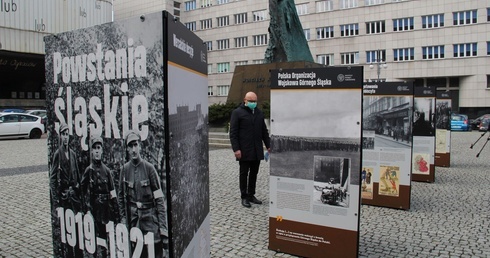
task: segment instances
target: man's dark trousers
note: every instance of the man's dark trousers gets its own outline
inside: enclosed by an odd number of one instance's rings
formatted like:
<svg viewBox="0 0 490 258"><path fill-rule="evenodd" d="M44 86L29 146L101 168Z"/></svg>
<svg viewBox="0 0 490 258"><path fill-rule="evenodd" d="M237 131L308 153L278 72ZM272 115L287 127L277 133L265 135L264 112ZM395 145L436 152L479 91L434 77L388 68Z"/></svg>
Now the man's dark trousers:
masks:
<svg viewBox="0 0 490 258"><path fill-rule="evenodd" d="M260 160L255 160L251 161L239 161L240 171L240 176L239 180L241 195L241 199L248 199L254 196L255 194L256 183L258 171L259 170Z"/></svg>

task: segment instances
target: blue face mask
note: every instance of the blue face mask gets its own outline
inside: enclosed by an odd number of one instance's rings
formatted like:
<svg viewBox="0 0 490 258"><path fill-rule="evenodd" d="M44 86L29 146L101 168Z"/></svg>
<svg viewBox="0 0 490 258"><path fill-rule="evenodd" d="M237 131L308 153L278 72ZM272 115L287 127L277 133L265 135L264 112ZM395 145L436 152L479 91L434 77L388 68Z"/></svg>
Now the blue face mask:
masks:
<svg viewBox="0 0 490 258"><path fill-rule="evenodd" d="M252 110L256 108L257 104L256 102L247 102L247 106Z"/></svg>

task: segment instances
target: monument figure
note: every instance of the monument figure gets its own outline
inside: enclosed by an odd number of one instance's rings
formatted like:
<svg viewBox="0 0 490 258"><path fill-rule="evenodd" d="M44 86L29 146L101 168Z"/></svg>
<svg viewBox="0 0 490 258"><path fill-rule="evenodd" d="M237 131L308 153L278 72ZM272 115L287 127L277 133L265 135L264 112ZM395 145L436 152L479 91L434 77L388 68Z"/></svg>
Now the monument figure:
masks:
<svg viewBox="0 0 490 258"><path fill-rule="evenodd" d="M297 12L294 0L269 0L270 25L268 30L270 35L269 44L265 54L265 63L300 61L305 61L314 62L300 21Z"/></svg>

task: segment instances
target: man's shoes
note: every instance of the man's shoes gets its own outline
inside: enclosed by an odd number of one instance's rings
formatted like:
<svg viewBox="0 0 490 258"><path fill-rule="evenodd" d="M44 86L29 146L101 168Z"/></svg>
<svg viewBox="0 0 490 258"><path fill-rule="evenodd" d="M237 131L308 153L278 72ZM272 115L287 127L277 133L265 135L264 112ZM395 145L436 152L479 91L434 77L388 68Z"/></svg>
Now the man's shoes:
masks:
<svg viewBox="0 0 490 258"><path fill-rule="evenodd" d="M241 202L244 207L250 208L251 206L251 205L248 199L245 198L241 200L243 201Z"/></svg>
<svg viewBox="0 0 490 258"><path fill-rule="evenodd" d="M251 203L258 204L262 204L262 201L258 200L255 196L253 196L249 198L249 202Z"/></svg>

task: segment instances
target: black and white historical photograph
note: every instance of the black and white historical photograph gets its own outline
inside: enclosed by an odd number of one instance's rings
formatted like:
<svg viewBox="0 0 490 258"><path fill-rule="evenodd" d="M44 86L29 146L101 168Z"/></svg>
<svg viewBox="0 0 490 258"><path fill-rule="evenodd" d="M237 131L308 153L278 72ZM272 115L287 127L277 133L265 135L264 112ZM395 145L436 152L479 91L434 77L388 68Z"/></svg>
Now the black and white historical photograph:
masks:
<svg viewBox="0 0 490 258"><path fill-rule="evenodd" d="M164 88L162 20L162 12L158 15L148 16L144 22L139 19L111 23L45 37L46 55L46 84L48 145L52 227L53 237L54 257L168 257L169 242L165 140ZM149 28L156 31L148 33Z"/></svg>
<svg viewBox="0 0 490 258"><path fill-rule="evenodd" d="M414 99L413 124L413 136L435 136L435 126L436 120L435 122L436 115L435 117L436 112L435 107L435 98L430 98L418 97Z"/></svg>
<svg viewBox="0 0 490 258"><path fill-rule="evenodd" d="M349 207L349 181L348 179L350 174L350 159L345 158L322 156L314 156L314 180L313 203L316 204L321 204L345 207Z"/></svg>
<svg viewBox="0 0 490 258"><path fill-rule="evenodd" d="M412 142L412 124L411 120L412 118L411 111L413 107L412 96L375 96L365 95L363 103L363 131L371 135L374 131L374 145L371 144L370 137L365 137L363 134L363 149L386 148L411 148Z"/></svg>
<svg viewBox="0 0 490 258"><path fill-rule="evenodd" d="M208 145L208 128L207 123L208 117L207 81L204 76L193 73L175 66L169 65L169 96L173 96L169 100L169 129L170 134L169 147L170 172L172 179L170 183L171 195L173 199L171 210L172 221L180 221L172 225L172 232L180 232L174 236L174 257L182 257L185 249L189 244L209 213L209 192Z"/></svg>
<svg viewBox="0 0 490 258"><path fill-rule="evenodd" d="M436 129L444 129L448 130L450 129L450 125L451 105L451 99L436 99Z"/></svg>
<svg viewBox="0 0 490 258"><path fill-rule="evenodd" d="M360 119L361 97L358 91L352 90L341 91L320 89L309 89L307 90L295 90L294 95L289 91L278 91L271 95L271 103L274 103L274 108L271 112L271 143L274 159L271 158L271 175L285 177L314 180L313 155L324 156L344 157L351 160L352 171L359 171L361 145L360 138L361 132ZM359 173L354 173L349 177L351 184L359 184ZM293 110L290 112L274 112L274 110ZM294 107L290 107L291 103L295 103ZM345 103L349 103L349 107L345 107Z"/></svg>

